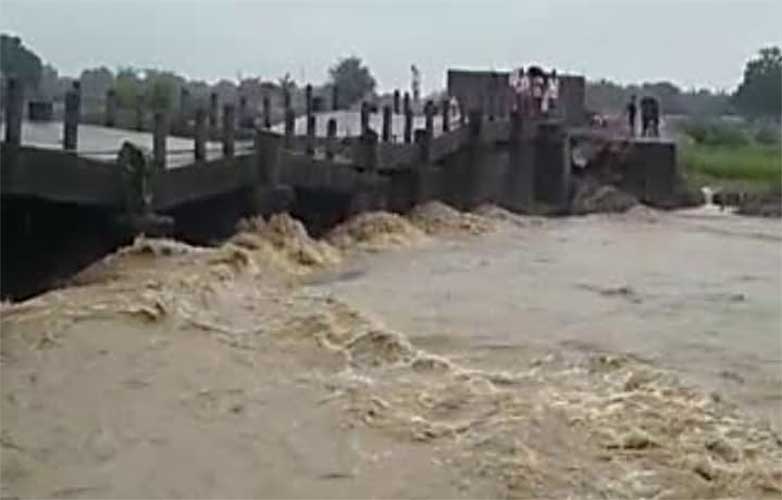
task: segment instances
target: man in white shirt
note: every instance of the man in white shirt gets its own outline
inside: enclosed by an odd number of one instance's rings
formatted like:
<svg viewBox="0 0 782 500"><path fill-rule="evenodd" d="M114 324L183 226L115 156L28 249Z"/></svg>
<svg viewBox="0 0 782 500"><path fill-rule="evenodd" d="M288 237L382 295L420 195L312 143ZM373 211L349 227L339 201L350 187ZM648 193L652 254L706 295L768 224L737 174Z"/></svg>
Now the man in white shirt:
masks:
<svg viewBox="0 0 782 500"><path fill-rule="evenodd" d="M552 70L551 74L548 79L547 85L545 90L544 103L545 108L543 112L554 112L558 106L559 88L559 82L557 76L556 71Z"/></svg>

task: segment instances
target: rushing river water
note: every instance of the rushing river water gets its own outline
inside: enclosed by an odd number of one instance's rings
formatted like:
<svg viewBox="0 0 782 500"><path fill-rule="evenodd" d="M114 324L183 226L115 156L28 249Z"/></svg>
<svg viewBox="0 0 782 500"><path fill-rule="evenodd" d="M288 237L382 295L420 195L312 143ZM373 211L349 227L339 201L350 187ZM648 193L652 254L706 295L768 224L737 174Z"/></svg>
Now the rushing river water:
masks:
<svg viewBox="0 0 782 500"><path fill-rule="evenodd" d="M495 209L485 218L455 214L450 234L439 234L433 219L373 214L323 241L313 241L294 220L246 223L232 242L217 248L197 248L176 242L140 240L79 274L69 286L2 309L2 493L4 497L159 498L183 497L352 498L485 498L489 497L688 498L731 495L755 497L782 492L780 297L782 226L779 221L741 218L709 208L668 213L636 208L625 214L552 219L518 217Z"/></svg>

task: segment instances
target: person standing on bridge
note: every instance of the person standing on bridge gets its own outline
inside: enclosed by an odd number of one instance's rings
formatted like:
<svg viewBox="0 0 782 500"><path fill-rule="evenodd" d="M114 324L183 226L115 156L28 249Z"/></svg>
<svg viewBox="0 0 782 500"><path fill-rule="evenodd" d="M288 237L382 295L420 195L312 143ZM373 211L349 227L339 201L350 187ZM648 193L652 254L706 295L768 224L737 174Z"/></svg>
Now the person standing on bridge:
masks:
<svg viewBox="0 0 782 500"><path fill-rule="evenodd" d="M655 120L655 114L659 115L659 107L654 97L646 96L641 99L640 108L641 106L642 137L650 137L655 136L655 121L659 122L659 117Z"/></svg>
<svg viewBox="0 0 782 500"><path fill-rule="evenodd" d="M547 83L547 79L545 74L541 68L537 66L531 66L528 71L528 77L530 82L531 106L531 116L539 117L542 112L544 92Z"/></svg>
<svg viewBox="0 0 782 500"><path fill-rule="evenodd" d="M659 138L660 134L659 130L660 122L660 118L659 99L653 98L650 105L651 107L651 135L654 137Z"/></svg>
<svg viewBox="0 0 782 500"><path fill-rule="evenodd" d="M549 76L544 90L543 109L544 113L549 114L553 114L556 110L558 106L559 92L559 81L557 77L556 70L552 70L550 76Z"/></svg>
<svg viewBox="0 0 782 500"><path fill-rule="evenodd" d="M629 102L626 107L627 111L629 130L630 136L633 137L635 136L636 128L636 122L637 110L636 97L633 93Z"/></svg>

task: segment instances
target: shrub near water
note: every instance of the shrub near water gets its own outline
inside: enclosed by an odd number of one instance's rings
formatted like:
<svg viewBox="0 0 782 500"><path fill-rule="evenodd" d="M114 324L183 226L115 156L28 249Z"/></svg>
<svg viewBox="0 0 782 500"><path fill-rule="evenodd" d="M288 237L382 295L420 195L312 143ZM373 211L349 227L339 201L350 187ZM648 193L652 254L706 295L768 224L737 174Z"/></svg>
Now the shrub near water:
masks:
<svg viewBox="0 0 782 500"><path fill-rule="evenodd" d="M695 143L700 145L721 146L728 146L735 147L747 145L750 141L748 135L741 125L712 121L700 121L696 120L683 124L683 130Z"/></svg>

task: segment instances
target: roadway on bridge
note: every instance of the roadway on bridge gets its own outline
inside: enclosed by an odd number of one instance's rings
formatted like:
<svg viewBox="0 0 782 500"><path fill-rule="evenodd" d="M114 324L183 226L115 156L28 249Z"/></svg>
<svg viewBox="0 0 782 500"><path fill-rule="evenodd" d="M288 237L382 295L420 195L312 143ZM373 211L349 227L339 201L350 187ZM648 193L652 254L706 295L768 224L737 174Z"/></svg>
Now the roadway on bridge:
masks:
<svg viewBox="0 0 782 500"><path fill-rule="evenodd" d="M80 124L78 128L78 141L77 152L80 156L95 160L110 162L115 160L118 152L124 142L128 141L151 152L153 143L152 133L92 125ZM62 149L63 133L63 124L59 122L35 122L25 121L22 125L22 145L57 150ZM169 136L166 141L167 157L166 163L168 168L180 167L194 162L194 139ZM217 142L207 142L207 159L211 161L220 158L222 154L221 144ZM4 124L0 129L0 135L4 138ZM242 144L237 142L237 149L241 148Z"/></svg>

